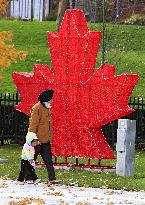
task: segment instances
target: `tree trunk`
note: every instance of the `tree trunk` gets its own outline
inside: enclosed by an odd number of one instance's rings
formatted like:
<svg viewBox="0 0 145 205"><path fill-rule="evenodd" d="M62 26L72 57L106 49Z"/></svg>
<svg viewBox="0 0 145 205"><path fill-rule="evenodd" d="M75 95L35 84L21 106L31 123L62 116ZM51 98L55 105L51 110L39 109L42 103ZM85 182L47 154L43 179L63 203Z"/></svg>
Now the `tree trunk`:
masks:
<svg viewBox="0 0 145 205"><path fill-rule="evenodd" d="M76 0L69 0L69 4L71 9L74 9L76 6Z"/></svg>
<svg viewBox="0 0 145 205"><path fill-rule="evenodd" d="M56 25L57 32L59 30L63 17L65 12L68 7L69 9L69 0L60 0L59 2L58 11Z"/></svg>

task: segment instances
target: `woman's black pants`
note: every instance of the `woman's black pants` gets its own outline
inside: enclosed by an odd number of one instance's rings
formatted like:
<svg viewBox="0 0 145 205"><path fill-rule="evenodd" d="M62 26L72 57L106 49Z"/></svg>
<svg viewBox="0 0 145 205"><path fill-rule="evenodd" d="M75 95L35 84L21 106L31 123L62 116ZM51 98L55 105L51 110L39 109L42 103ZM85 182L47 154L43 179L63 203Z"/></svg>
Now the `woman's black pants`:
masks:
<svg viewBox="0 0 145 205"><path fill-rule="evenodd" d="M35 149L35 153L34 158L35 162L39 153L40 154L46 166L48 173L48 177L49 181L55 180L56 179L55 175L55 171L54 170L52 158L51 145L50 143L41 143L41 144L36 146Z"/></svg>

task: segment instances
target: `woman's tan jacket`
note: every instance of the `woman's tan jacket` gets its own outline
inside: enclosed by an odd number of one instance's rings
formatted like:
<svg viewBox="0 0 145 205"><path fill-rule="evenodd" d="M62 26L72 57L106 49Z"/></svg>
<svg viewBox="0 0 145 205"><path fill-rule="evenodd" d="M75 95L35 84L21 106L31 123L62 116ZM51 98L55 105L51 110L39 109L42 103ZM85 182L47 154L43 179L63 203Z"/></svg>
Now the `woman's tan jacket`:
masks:
<svg viewBox="0 0 145 205"><path fill-rule="evenodd" d="M36 133L37 136L40 143L47 143L52 141L52 118L50 110L46 108L39 102L33 106L31 111L31 115L29 119L29 126L28 131L31 132Z"/></svg>

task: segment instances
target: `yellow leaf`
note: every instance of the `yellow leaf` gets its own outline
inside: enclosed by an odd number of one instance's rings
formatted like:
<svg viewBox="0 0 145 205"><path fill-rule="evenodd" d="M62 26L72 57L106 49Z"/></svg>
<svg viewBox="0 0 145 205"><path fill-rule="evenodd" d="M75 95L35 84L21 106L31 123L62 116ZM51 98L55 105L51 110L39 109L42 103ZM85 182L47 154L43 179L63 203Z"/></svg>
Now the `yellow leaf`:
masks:
<svg viewBox="0 0 145 205"><path fill-rule="evenodd" d="M17 63L17 61L18 59L24 61L27 55L27 52L23 51L18 51L15 49L13 44L12 43L8 44L9 41L12 41L13 36L11 32L5 31L1 32L0 33L0 70L2 71L6 70L10 67L12 63ZM1 4L3 0L0 0L0 11L1 9L1 5L3 4ZM3 79L3 76L0 78Z"/></svg>

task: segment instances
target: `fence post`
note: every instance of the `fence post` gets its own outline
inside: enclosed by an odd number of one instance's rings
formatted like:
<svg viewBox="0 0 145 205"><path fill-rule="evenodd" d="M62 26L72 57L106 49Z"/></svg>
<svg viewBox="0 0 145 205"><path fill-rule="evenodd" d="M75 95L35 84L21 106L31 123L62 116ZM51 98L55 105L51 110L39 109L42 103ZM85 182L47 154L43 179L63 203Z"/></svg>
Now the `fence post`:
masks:
<svg viewBox="0 0 145 205"><path fill-rule="evenodd" d="M19 101L19 94L17 90L16 95L16 105L18 105Z"/></svg>
<svg viewBox="0 0 145 205"><path fill-rule="evenodd" d="M136 127L136 120L123 119L119 119L118 121L117 138L117 145L116 147L117 155L116 174L120 176L124 176L126 177L133 176L134 174L134 163L135 145Z"/></svg>

